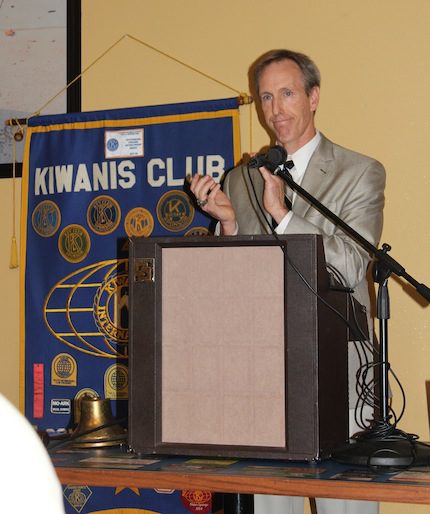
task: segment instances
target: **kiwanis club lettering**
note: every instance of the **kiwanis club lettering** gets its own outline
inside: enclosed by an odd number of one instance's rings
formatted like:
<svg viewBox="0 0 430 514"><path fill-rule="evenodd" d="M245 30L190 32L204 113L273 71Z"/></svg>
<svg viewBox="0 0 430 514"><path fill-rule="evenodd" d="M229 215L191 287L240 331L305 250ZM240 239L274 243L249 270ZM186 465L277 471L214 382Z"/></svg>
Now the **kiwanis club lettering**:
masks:
<svg viewBox="0 0 430 514"><path fill-rule="evenodd" d="M133 188L136 184L136 164L131 160L124 160L120 161L106 161L99 163L61 164L35 168L34 196L43 196L61 193L68 193L101 191ZM219 182L224 172L225 160L221 155L206 155L204 156L185 156L183 160L174 160L172 156L165 159L157 158L151 158L148 162L146 168L147 183L153 187L160 187L164 186L175 187L183 185L185 176L197 173L209 175L213 177L215 181Z"/></svg>
<svg viewBox="0 0 430 514"><path fill-rule="evenodd" d="M131 160L125 160L118 163L116 161L97 163L93 163L91 167L84 163L79 164L77 167L72 164L51 166L40 168L36 168L35 175L35 196L60 193L87 191L85 192L123 188L121 189L130 189L136 184L136 178L134 173L135 165Z"/></svg>
<svg viewBox="0 0 430 514"><path fill-rule="evenodd" d="M159 187L166 184L171 187L182 186L184 182L184 176L191 175L197 173L209 175L213 177L215 181L219 182L224 172L225 165L225 161L223 157L219 155L196 156L195 157L189 156L185 157L185 172L182 178L174 178L174 160L170 157L164 160L159 158L153 158L148 162L147 169L148 183L153 187Z"/></svg>

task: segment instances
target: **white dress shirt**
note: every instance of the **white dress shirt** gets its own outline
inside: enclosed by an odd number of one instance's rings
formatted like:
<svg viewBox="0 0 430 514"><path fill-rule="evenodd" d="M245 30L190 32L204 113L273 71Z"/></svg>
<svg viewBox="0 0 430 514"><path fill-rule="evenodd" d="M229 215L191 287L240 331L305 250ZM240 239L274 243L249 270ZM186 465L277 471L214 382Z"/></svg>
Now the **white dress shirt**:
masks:
<svg viewBox="0 0 430 514"><path fill-rule="evenodd" d="M292 160L294 162L294 166L290 171L294 182L300 185L302 181L309 162L321 139L320 131L317 131L314 137L302 147L294 153L288 156L288 160ZM294 214L292 210L290 210L281 221L276 228L276 233L283 234L290 221ZM221 231L220 223L217 221L214 234L216 235L220 235ZM237 235L239 228L236 222L236 229L232 235ZM294 191L292 199L292 204L294 204L296 194Z"/></svg>
<svg viewBox="0 0 430 514"><path fill-rule="evenodd" d="M321 139L320 131L317 131L316 135L306 144L294 153L288 156L288 160L292 160L294 162L294 166L290 171L291 176L296 184L301 185L305 172L309 162ZM285 233L285 230L294 214L292 210L290 210L281 221L276 228L276 233L281 234ZM297 194L294 191L292 199L293 206Z"/></svg>

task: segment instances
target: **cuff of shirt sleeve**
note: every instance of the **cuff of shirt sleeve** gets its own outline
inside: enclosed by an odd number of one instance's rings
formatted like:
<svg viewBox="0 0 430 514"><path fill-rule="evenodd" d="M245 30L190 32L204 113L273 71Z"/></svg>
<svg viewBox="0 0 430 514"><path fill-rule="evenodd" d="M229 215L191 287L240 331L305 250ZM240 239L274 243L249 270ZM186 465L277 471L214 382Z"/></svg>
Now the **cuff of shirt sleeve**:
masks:
<svg viewBox="0 0 430 514"><path fill-rule="evenodd" d="M290 221L293 216L294 213L290 210L281 221L278 225L275 230L277 234L284 234Z"/></svg>
<svg viewBox="0 0 430 514"><path fill-rule="evenodd" d="M221 234L221 225L218 221L215 227L214 235L216 236L220 236ZM233 234L230 235L234 235L232 236L238 235L239 228L237 222L236 223L235 230Z"/></svg>

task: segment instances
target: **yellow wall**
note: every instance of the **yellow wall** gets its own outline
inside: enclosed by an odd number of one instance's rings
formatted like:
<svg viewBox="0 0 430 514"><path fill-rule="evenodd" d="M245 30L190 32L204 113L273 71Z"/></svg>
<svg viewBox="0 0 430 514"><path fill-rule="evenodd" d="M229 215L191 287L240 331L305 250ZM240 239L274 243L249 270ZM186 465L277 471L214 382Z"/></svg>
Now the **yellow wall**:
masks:
<svg viewBox="0 0 430 514"><path fill-rule="evenodd" d="M129 34L221 81L236 90L248 91L247 70L254 57L271 48L284 47L302 51L314 58L322 73L322 96L316 124L327 136L338 143L378 158L387 168L385 224L382 242L389 242L393 248L391 253L417 281L430 284L428 257L430 250L429 206L430 168L426 153L430 138L430 72L428 52L430 45L430 2L423 0L402 1L398 0L340 0L296 2L285 0L264 0L259 3L242 0L152 0L82 0L83 68L87 67L125 34ZM88 110L224 97L235 95L230 89L208 80L127 37L86 72L83 79L83 109ZM421 440L429 440L429 424L425 383L430 379L430 309L396 279L390 281L392 318L389 324L390 361L405 389L408 406L400 428L419 434ZM17 302L18 272L8 269L10 228L8 203L11 189L10 180L2 180L0 184L0 206L3 221L0 231L4 244L0 264L0 273L3 289L1 309L3 333L2 343L11 365L3 363L0 387L14 402L18 401L18 313ZM254 146L249 148L248 111L245 107L243 114L242 139L243 151L256 150L267 143L267 136L258 125L254 114ZM406 506L384 504L382 514L399 514L405 512ZM428 507L411 506L406 509L410 514L428 513ZM399 391L394 387L395 402L398 407Z"/></svg>
<svg viewBox="0 0 430 514"><path fill-rule="evenodd" d="M227 84L238 91L248 91L247 71L251 60L269 48L287 47L304 51L315 59L322 72L322 96L316 124L328 137L339 143L375 157L383 162L387 170L385 227L382 241L392 244L392 254L417 280L430 284L430 272L427 265L430 243L429 217L430 167L426 158L426 147L430 138L430 86L429 50L430 44L430 2L415 0L407 6L401 1L365 1L295 2L267 0L254 7L247 1L160 0L156 2L137 0L83 0L83 67L87 67L108 48L125 34L129 34ZM235 93L185 68L130 38L125 38L85 73L83 83L83 110L224 97ZM402 428L418 433L427 440L429 436L425 383L430 377L426 364L430 356L430 346L427 334L430 323L430 309L423 306L393 279L390 283L392 318L389 329L391 361L406 390L408 405ZM268 142L267 135L260 128L254 115L254 151ZM243 151L249 151L248 123L242 125Z"/></svg>
<svg viewBox="0 0 430 514"><path fill-rule="evenodd" d="M0 229L0 239L1 243L0 258L0 280L2 293L0 297L0 308L1 332L0 345L2 357L0 377L0 391L5 395L17 406L19 405L19 318L19 268L9 270L13 219L12 215L13 183L12 179L0 179L0 186ZM20 184L21 180L17 178L15 191L17 211L16 222L17 238L19 233Z"/></svg>

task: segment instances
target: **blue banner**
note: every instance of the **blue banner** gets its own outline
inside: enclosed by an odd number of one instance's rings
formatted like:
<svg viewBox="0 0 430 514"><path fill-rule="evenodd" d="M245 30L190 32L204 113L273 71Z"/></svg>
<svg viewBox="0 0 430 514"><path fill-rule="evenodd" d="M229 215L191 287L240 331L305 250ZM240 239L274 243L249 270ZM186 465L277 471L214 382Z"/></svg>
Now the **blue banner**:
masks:
<svg viewBox="0 0 430 514"><path fill-rule="evenodd" d="M80 415L72 407L85 394L112 399L115 417L126 416L128 383L127 356L128 326L128 276L127 241L130 236L182 236L208 234L213 221L197 209L187 193L186 176L196 173L210 174L219 182L225 170L234 166L240 159L238 99L36 117L29 119L22 179L21 276L22 349L23 361L21 369L22 403L26 417L41 429L60 429L74 426Z"/></svg>
<svg viewBox="0 0 430 514"><path fill-rule="evenodd" d="M180 491L143 489L122 487L111 488L105 487L77 486L67 486L63 487L66 514L174 514L223 514L223 496L202 490L184 490Z"/></svg>

